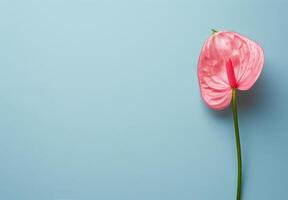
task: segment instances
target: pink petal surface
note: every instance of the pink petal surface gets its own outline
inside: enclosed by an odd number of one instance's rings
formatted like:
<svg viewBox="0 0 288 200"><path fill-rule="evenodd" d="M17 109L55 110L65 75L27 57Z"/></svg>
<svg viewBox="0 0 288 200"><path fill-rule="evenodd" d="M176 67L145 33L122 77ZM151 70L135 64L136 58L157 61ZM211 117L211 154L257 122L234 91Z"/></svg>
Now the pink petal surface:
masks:
<svg viewBox="0 0 288 200"><path fill-rule="evenodd" d="M225 31L221 32L218 32L210 36L206 41L201 51L198 63L198 76L202 98L210 108L220 110L226 108L230 104L232 97L232 89L235 88L241 90L247 90L251 88L258 78L262 70L264 62L264 54L262 48L255 42L237 33Z"/></svg>

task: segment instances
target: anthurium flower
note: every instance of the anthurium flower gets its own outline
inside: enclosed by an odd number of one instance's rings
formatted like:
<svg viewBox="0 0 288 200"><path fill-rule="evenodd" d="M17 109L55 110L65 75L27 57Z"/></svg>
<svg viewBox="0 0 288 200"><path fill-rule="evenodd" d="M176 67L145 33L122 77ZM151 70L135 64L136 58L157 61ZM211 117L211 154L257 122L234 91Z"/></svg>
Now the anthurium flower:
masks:
<svg viewBox="0 0 288 200"><path fill-rule="evenodd" d="M242 170L241 148L239 131L236 98L237 94L237 90L247 90L251 88L258 78L262 70L264 62L264 54L262 48L255 42L237 33L228 31L219 31L211 30L214 32L206 41L201 51L198 63L198 76L202 98L209 107L213 109L220 110L225 108L230 105L232 99L232 105L233 117L235 132L237 155L238 172L237 181L237 187L236 200L241 200Z"/></svg>
<svg viewBox="0 0 288 200"><path fill-rule="evenodd" d="M202 97L209 107L213 109L224 109L230 104L232 97L232 89L234 88L240 90L246 90L250 89L258 78L262 70L264 61L264 54L262 48L255 42L235 32L223 31L219 31L210 36L205 43L200 54L198 65L198 75Z"/></svg>

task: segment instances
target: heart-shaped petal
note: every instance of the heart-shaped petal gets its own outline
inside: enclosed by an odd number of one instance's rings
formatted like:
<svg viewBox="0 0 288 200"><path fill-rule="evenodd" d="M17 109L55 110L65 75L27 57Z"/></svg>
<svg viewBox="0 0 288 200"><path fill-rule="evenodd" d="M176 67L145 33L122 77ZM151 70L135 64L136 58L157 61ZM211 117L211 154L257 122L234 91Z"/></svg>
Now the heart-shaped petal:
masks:
<svg viewBox="0 0 288 200"><path fill-rule="evenodd" d="M262 70L264 62L264 54L262 48L255 42L237 33L226 31L224 32L218 32L210 36L205 43L201 51L198 63L198 76L202 97L209 107L216 109L224 109L230 104L232 96L232 89L247 90L251 88L258 78Z"/></svg>

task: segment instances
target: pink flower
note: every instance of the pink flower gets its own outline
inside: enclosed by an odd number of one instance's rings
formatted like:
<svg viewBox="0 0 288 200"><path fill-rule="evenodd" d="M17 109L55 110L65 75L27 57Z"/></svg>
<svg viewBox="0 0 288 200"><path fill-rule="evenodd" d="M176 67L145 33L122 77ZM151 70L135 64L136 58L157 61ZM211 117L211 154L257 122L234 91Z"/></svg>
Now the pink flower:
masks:
<svg viewBox="0 0 288 200"><path fill-rule="evenodd" d="M206 103L210 108L220 110L225 108L230 104L232 97L232 89L247 90L251 88L258 78L262 70L264 62L264 56L263 49L255 42L235 32L223 31L219 32L215 33L209 37L202 48L198 63L198 76L202 97Z"/></svg>

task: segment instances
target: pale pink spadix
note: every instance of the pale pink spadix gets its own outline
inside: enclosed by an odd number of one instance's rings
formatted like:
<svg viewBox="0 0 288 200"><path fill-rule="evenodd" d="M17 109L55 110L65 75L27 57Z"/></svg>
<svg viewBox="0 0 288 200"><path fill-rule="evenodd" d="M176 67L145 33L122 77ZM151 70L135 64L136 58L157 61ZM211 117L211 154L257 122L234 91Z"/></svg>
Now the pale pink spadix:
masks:
<svg viewBox="0 0 288 200"><path fill-rule="evenodd" d="M255 42L235 32L224 31L220 31L210 36L206 41L201 51L198 63L198 76L202 98L210 108L220 110L226 108L230 104L232 97L232 89L247 90L251 88L258 78L262 70L264 62L264 56L263 49Z"/></svg>

